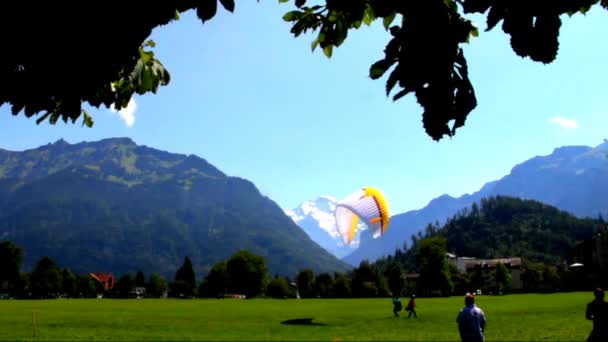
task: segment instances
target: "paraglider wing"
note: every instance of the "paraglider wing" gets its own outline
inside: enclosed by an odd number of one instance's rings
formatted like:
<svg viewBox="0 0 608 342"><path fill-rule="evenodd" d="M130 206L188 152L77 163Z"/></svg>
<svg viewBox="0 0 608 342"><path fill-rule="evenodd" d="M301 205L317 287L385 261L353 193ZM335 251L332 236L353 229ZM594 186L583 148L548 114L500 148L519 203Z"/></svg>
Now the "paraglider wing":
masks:
<svg viewBox="0 0 608 342"><path fill-rule="evenodd" d="M341 236L345 244L350 244L353 240L356 234L357 226L360 220L366 224L372 231L373 237L377 238L385 232L388 226L389 220L389 215L387 202L381 192L375 188L367 187L352 194L337 204L334 214L336 219L336 227Z"/></svg>

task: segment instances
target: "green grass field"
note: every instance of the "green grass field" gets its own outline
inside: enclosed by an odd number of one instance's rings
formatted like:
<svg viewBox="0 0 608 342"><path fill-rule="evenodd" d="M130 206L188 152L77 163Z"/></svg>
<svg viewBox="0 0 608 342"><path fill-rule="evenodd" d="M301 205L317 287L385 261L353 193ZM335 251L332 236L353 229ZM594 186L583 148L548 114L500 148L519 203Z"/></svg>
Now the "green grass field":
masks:
<svg viewBox="0 0 608 342"><path fill-rule="evenodd" d="M0 340L203 340L207 341L218 340L278 340L347 341L351 340L398 341L450 341L459 340L455 318L463 303L463 297L444 298L418 298L418 319L407 319L402 310L401 317L393 318L390 298L378 299L337 299L277 300L265 299L243 300L233 299L215 300L134 299L128 300L90 299L85 300L67 299L37 301L0 300ZM485 311L488 322L486 334L486 341L585 341L591 329L591 322L584 319L585 306L592 298L591 293L562 293L546 295L479 296L476 303ZM283 320L309 317L324 325L301 326L279 324ZM38 321L37 337L33 336L33 311Z"/></svg>

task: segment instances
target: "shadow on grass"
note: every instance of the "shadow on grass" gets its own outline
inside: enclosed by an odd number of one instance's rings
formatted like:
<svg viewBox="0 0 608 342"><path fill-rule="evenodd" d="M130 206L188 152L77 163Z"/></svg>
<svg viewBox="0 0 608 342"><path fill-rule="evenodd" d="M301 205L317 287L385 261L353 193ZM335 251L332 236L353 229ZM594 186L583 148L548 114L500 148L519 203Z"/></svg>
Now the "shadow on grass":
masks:
<svg viewBox="0 0 608 342"><path fill-rule="evenodd" d="M281 324L292 325L309 325L320 326L324 326L327 324L315 322L312 322L313 318L295 318L297 319L293 319L282 321Z"/></svg>

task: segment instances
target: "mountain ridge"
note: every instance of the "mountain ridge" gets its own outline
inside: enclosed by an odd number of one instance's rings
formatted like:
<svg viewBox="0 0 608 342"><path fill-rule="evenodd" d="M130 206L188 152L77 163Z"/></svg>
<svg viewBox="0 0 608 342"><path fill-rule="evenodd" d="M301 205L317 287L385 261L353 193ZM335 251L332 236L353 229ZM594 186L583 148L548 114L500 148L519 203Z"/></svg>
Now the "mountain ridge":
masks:
<svg viewBox="0 0 608 342"><path fill-rule="evenodd" d="M313 242L270 198L263 196L252 182L244 178L228 176L199 156L172 153L137 144L131 138L110 138L97 141L71 144L62 139L40 147L23 151L0 151L0 239L12 240L25 249L24 267L31 267L42 255L49 255L63 267L71 267L75 272L110 271L117 273L143 271L147 273L158 272L171 279L186 255L190 256L198 275L202 275L214 264L242 248L265 257L272 273L293 276L299 269L306 268L330 272L347 270L348 266Z"/></svg>
<svg viewBox="0 0 608 342"><path fill-rule="evenodd" d="M368 233L362 234L360 247L342 259L352 265L357 265L364 260L372 261L384 256L392 254L396 248L401 248L410 241L410 237L425 228L427 224L438 221L440 224L460 210L486 197L500 195L536 200L556 207L582 218L608 214L608 196L603 196L608 190L608 143L605 142L594 147L584 146L565 146L557 147L548 155L536 156L513 166L508 174L501 178L484 184L478 191L456 197L444 194L433 199L422 208L395 215L391 219L391 223L385 235L378 239L372 239Z"/></svg>

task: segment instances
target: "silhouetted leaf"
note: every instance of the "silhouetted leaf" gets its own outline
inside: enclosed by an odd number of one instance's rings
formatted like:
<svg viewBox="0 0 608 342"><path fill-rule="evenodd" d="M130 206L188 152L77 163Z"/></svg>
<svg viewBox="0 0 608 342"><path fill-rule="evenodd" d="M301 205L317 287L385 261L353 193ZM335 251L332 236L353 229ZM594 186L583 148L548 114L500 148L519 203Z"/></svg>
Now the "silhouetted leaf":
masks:
<svg viewBox="0 0 608 342"><path fill-rule="evenodd" d="M13 105L11 109L11 113L14 115L16 115L22 110L25 105L25 103L14 101L13 100Z"/></svg>
<svg viewBox="0 0 608 342"><path fill-rule="evenodd" d="M39 124L49 117L51 114L50 112L46 112L46 113L41 116L41 117L36 120L36 124Z"/></svg>
<svg viewBox="0 0 608 342"><path fill-rule="evenodd" d="M395 101L399 100L401 98L406 95L414 89L405 88L394 95L392 100Z"/></svg>
<svg viewBox="0 0 608 342"><path fill-rule="evenodd" d="M220 0L220 2L225 9L230 12L233 12L235 7L235 5L234 0Z"/></svg>
<svg viewBox="0 0 608 342"><path fill-rule="evenodd" d="M503 19L504 14L502 11L502 9L496 6L492 6L489 13L488 12L487 23L487 27L486 31L489 31L496 26L497 23L502 19Z"/></svg>
<svg viewBox="0 0 608 342"><path fill-rule="evenodd" d="M390 74L388 80L387 78L386 87L386 95L389 96L392 89L393 89L397 82L399 78L400 69L398 65Z"/></svg>
<svg viewBox="0 0 608 342"><path fill-rule="evenodd" d="M307 0L296 0L295 3L296 7L300 8L305 5L306 1Z"/></svg>
<svg viewBox="0 0 608 342"><path fill-rule="evenodd" d="M207 21L213 18L215 15L217 11L217 0L198 0L197 15L203 22Z"/></svg>
<svg viewBox="0 0 608 342"><path fill-rule="evenodd" d="M467 0L462 2L464 13L484 13L489 8L491 4L491 0Z"/></svg>

